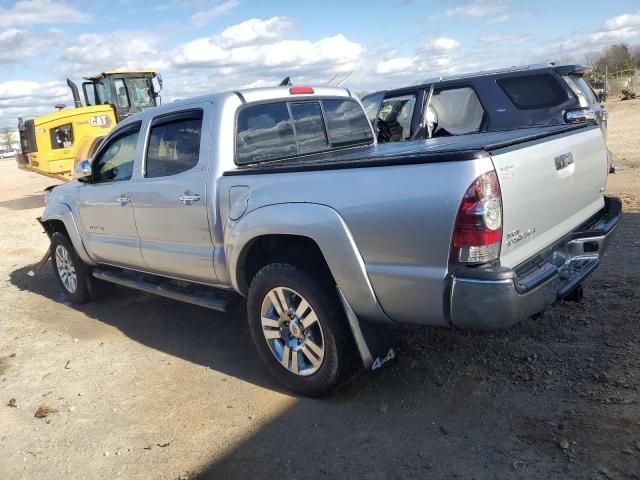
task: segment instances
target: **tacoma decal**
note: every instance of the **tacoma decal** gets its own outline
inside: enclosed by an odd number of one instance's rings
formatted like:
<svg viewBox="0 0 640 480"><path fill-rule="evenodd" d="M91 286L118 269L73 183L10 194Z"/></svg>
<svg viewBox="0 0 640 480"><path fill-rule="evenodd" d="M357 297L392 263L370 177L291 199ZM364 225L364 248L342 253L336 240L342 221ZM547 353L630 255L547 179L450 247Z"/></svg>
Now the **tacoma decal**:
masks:
<svg viewBox="0 0 640 480"><path fill-rule="evenodd" d="M529 237L535 233L535 227L532 227L522 232L520 229L515 230L506 234L506 239L507 237L506 246L511 246Z"/></svg>

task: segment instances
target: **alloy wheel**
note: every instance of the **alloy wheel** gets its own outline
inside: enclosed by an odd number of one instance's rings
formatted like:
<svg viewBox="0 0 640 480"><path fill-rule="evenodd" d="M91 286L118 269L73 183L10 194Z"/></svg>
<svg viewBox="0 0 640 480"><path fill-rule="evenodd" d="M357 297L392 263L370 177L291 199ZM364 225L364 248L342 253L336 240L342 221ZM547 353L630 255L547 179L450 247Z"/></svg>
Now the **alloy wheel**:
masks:
<svg viewBox="0 0 640 480"><path fill-rule="evenodd" d="M78 287L78 282L75 268L71 256L66 248L62 245L57 245L55 251L57 271L64 287L68 292L72 294L76 292Z"/></svg>
<svg viewBox="0 0 640 480"><path fill-rule="evenodd" d="M261 316L261 324L264 337L271 351L280 364L293 374L303 376L313 375L321 366L324 359L324 338L320 322L315 312L304 297L294 290L284 287L276 287L268 292L262 301Z"/></svg>

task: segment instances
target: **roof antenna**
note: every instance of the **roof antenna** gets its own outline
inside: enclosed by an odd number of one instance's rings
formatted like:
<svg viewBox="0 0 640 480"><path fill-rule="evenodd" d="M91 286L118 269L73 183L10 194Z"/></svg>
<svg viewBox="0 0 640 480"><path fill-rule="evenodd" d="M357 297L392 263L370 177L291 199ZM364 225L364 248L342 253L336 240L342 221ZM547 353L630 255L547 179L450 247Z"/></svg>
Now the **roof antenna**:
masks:
<svg viewBox="0 0 640 480"><path fill-rule="evenodd" d="M294 84L292 84L289 76L287 76L280 82L279 86L291 86Z"/></svg>
<svg viewBox="0 0 640 480"><path fill-rule="evenodd" d="M327 85L331 85L332 82L333 84L333 82L338 76L337 72L336 74L335 74L324 84Z"/></svg>
<svg viewBox="0 0 640 480"><path fill-rule="evenodd" d="M353 72L348 73L343 79L336 84L336 87L340 87L355 74L355 71L351 71Z"/></svg>

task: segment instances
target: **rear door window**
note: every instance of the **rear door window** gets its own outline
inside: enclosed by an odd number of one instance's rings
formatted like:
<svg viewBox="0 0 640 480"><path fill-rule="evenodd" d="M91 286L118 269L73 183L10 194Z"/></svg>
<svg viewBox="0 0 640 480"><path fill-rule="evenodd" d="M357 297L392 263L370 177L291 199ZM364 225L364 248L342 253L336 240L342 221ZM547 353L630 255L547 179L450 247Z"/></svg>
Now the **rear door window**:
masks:
<svg viewBox="0 0 640 480"><path fill-rule="evenodd" d="M201 110L185 111L154 119L150 131L145 170L145 177L150 178L174 175L189 170L197 165L199 158L201 131L203 114Z"/></svg>
<svg viewBox="0 0 640 480"><path fill-rule="evenodd" d="M506 77L498 79L497 82L500 87L518 109L523 110L546 108L558 105L569 99L567 93L562 87L555 77L549 74L537 74L533 75Z"/></svg>

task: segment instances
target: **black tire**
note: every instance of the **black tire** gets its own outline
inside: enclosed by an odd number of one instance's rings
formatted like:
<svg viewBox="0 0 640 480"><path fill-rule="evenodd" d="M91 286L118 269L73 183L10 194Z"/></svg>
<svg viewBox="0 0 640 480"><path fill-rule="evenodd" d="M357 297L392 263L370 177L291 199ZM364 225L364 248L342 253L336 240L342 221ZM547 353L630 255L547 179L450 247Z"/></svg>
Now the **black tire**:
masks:
<svg viewBox="0 0 640 480"><path fill-rule="evenodd" d="M273 263L262 268L255 276L251 282L248 295L247 312L249 327L252 337L261 358L276 378L289 389L302 395L316 397L329 393L349 378L357 363L355 357L355 347L348 326L347 320L335 287L331 279L320 273L311 273L292 265L284 263ZM270 291L279 287L294 290L304 298L316 314L323 336L324 357L316 372L306 376L295 374L281 364L275 356L264 335L261 317L263 301Z"/></svg>
<svg viewBox="0 0 640 480"><path fill-rule="evenodd" d="M89 283L90 281L90 273L88 268L78 256L73 246L67 236L59 232L55 232L51 238L51 256L54 275L68 300L74 304L81 304L85 303L91 299ZM70 289L68 285L65 285L59 272L59 264L62 264L60 257L57 253L59 246L67 253L69 261L75 272L76 285L75 289Z"/></svg>

